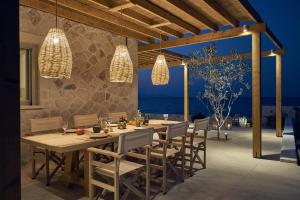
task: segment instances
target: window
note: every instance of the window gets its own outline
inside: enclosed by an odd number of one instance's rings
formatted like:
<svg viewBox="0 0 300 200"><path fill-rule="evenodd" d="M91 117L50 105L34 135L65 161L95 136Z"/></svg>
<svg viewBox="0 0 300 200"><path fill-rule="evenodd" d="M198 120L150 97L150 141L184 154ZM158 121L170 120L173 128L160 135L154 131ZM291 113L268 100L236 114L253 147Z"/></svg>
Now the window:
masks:
<svg viewBox="0 0 300 200"><path fill-rule="evenodd" d="M38 103L38 89L37 62L36 49L37 49L34 45L22 44L21 43L20 52L20 101L21 105L37 105Z"/></svg>

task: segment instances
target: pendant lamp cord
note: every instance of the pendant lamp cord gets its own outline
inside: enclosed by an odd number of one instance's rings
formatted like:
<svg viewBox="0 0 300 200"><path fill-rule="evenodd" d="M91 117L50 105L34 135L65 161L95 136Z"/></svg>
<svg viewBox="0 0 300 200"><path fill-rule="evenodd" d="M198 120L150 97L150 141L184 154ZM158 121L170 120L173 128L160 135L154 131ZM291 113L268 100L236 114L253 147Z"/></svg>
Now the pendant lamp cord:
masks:
<svg viewBox="0 0 300 200"><path fill-rule="evenodd" d="M57 17L58 19L57 12L58 14L57 9L57 3L58 5L57 0L56 1L56 12L55 10L56 14L56 16L55 25L57 29L57 22L58 20Z"/></svg>
<svg viewBox="0 0 300 200"><path fill-rule="evenodd" d="M162 45L161 47L162 40L162 36L161 29L159 27L160 33L160 55L162 51Z"/></svg>
<svg viewBox="0 0 300 200"><path fill-rule="evenodd" d="M123 23L121 23L121 41L123 37L123 30L124 26L123 28ZM122 7L120 11L121 13L121 19L123 19L123 9ZM126 47L127 45L127 36L125 39Z"/></svg>

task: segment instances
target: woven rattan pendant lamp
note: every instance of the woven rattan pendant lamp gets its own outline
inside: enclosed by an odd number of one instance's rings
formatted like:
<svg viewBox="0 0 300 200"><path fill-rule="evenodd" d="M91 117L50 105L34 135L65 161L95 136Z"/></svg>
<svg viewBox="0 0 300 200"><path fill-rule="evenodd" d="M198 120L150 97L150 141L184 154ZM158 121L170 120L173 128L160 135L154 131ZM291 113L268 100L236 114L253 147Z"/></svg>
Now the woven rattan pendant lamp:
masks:
<svg viewBox="0 0 300 200"><path fill-rule="evenodd" d="M56 1L56 19L55 24L56 22L55 28L51 28L48 33L40 49L38 59L40 75L45 78L58 78L60 79L65 78L67 79L71 77L72 65L72 53L67 39L63 31L63 30L57 28L57 0Z"/></svg>
<svg viewBox="0 0 300 200"><path fill-rule="evenodd" d="M133 77L133 65L127 46L127 36L126 39L126 45L119 45L117 46L112 59L110 66L110 82L115 82L132 83ZM121 28L121 39L122 37L122 33L123 25ZM122 8L121 10L121 17L122 15Z"/></svg>
<svg viewBox="0 0 300 200"><path fill-rule="evenodd" d="M160 54L157 56L156 61L152 70L151 78L152 80L152 84L155 85L164 85L168 84L169 80L169 71L167 63L165 57L161 52L161 43L162 39L160 37Z"/></svg>

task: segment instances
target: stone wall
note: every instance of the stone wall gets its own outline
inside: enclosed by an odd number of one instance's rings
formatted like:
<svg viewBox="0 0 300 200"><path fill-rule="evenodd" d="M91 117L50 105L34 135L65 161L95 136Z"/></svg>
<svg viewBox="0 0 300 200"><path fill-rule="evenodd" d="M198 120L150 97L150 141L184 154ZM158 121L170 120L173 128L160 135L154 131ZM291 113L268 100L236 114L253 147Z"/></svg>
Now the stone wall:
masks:
<svg viewBox="0 0 300 200"><path fill-rule="evenodd" d="M125 41L120 36L98 29L64 19L59 18L58 23L58 27L63 29L69 42L72 51L73 59L73 67L71 80L55 80L40 78L39 82L40 104L44 109L32 110L21 110L21 131L22 135L27 132L30 132L29 119L52 116L62 116L65 120L72 121L72 116L76 114L83 114L96 113L103 117L109 112L125 111L132 115L136 114L137 106L137 73L136 69L137 65L137 41L132 39L128 39L128 48L135 68L134 73L135 74L133 84L110 83L109 78L109 67L116 45L120 44ZM40 46L49 29L55 25L55 19L54 15L25 7L20 7L20 38L21 42L36 44ZM28 146L22 144L22 163L28 161Z"/></svg>

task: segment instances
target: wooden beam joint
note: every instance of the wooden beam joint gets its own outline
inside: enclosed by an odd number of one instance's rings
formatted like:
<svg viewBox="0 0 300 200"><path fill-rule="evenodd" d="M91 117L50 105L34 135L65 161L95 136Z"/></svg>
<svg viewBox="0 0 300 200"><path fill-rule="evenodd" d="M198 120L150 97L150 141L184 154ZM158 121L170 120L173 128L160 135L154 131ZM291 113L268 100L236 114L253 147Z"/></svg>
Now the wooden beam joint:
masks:
<svg viewBox="0 0 300 200"><path fill-rule="evenodd" d="M118 11L130 8L134 6L135 5L129 2L127 3L115 6L110 8L109 11L114 12L118 12Z"/></svg>

